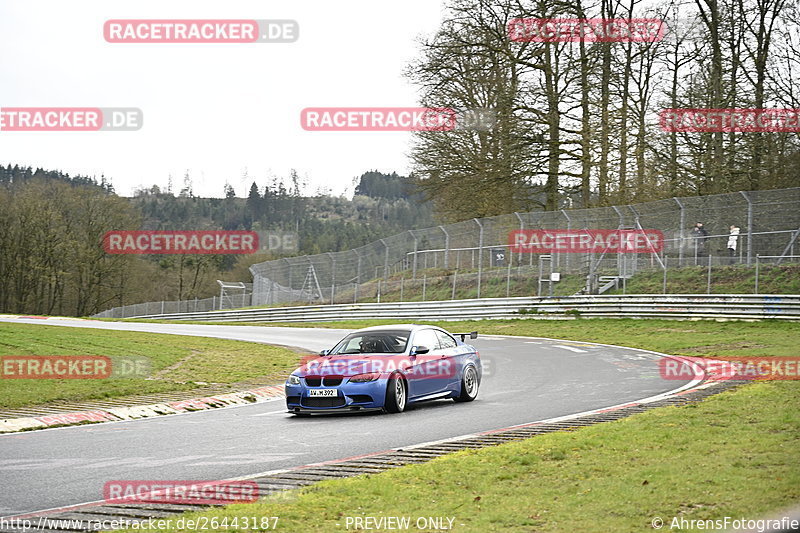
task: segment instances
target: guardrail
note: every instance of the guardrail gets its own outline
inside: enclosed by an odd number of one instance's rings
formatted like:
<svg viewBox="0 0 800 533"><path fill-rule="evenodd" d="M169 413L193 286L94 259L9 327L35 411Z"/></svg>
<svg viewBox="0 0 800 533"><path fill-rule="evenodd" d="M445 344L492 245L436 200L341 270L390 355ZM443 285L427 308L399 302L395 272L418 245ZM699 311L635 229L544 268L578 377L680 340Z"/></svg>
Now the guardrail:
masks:
<svg viewBox="0 0 800 533"><path fill-rule="evenodd" d="M226 322L302 322L384 318L389 319L434 320L495 319L506 318L565 319L580 317L701 319L731 319L750 320L767 319L800 320L800 295L648 295L578 296L554 298L523 297L416 302L370 303L250 309L157 315L144 315L130 318L153 318L165 320L180 320Z"/></svg>

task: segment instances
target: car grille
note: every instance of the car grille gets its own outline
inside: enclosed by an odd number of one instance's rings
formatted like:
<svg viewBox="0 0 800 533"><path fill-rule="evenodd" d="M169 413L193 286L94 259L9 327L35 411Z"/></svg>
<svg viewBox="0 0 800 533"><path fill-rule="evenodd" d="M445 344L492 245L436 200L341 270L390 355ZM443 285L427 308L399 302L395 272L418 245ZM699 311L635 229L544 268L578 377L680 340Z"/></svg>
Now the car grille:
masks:
<svg viewBox="0 0 800 533"><path fill-rule="evenodd" d="M302 405L306 407L339 407L345 405L345 397L326 397L324 398L303 398Z"/></svg>
<svg viewBox="0 0 800 533"><path fill-rule="evenodd" d="M287 399L287 403L290 404L299 404L301 399L301 397L299 396L288 396Z"/></svg>
<svg viewBox="0 0 800 533"><path fill-rule="evenodd" d="M343 380L342 376L327 376L323 377L319 376L307 376L304 378L306 383L309 387L329 386L333 387L341 384Z"/></svg>

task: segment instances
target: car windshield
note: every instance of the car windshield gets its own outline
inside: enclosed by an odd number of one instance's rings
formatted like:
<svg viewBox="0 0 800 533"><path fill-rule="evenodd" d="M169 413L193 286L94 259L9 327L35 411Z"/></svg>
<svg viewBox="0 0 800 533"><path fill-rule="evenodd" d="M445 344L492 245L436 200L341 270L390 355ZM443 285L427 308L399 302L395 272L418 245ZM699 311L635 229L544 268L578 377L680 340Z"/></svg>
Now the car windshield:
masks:
<svg viewBox="0 0 800 533"><path fill-rule="evenodd" d="M363 332L350 334L336 345L329 353L342 355L351 354L367 353L372 354L399 354L404 352L411 332L402 330Z"/></svg>

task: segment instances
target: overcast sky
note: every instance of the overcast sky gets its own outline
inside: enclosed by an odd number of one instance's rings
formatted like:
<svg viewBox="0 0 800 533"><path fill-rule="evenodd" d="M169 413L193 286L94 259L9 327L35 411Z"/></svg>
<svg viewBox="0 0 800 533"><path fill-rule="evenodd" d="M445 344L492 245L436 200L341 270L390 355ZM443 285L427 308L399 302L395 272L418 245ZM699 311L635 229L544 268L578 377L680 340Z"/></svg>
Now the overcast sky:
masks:
<svg viewBox="0 0 800 533"><path fill-rule="evenodd" d="M442 19L442 0L406 0L402 2L303 0L227 0L120 1L0 0L0 107L139 107L144 113L144 128L135 132L0 132L0 164L19 164L111 179L119 195L130 195L138 186L165 185L171 173L177 190L187 169L193 178L195 196L220 196L227 180L242 197L254 179L263 187L271 176L287 176L292 167L309 180L309 193L320 187L330 188L334 194L351 193L353 179L367 170L408 172L409 132L306 132L300 127L299 112L306 107L409 107L417 105L417 92L401 74L418 52L417 37L434 33ZM300 39L292 44L109 44L103 39L103 24L107 19L293 19L299 23Z"/></svg>

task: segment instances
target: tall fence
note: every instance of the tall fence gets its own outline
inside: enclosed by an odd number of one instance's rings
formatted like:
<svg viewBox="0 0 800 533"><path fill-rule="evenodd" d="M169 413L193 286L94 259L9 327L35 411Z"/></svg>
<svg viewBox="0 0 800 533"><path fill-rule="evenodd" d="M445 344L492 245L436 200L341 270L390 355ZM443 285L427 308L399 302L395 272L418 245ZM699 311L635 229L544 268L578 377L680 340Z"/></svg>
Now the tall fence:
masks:
<svg viewBox="0 0 800 533"><path fill-rule="evenodd" d="M800 250L800 188L667 199L632 205L519 213L468 220L459 223L408 231L347 251L280 259L253 265L253 305L269 305L287 303L323 303L380 300L382 294L425 295L428 282L439 283L443 277L452 280L453 294L467 283L472 287L470 297L502 296L504 280L507 295L523 281L529 294L549 295L560 276L569 275L582 279L576 291L595 294L612 284L618 286L638 271L645 269L667 270L692 265L755 264L757 255L787 257ZM661 252L646 254L625 254L555 253L547 256L510 252L508 234L515 229L655 229L663 232L666 244ZM727 249L731 225L739 226L740 232L733 254ZM702 222L708 234L702 239L693 238L691 231L696 222ZM437 286L438 296L443 294L442 288Z"/></svg>
<svg viewBox="0 0 800 533"><path fill-rule="evenodd" d="M208 298L177 301L163 301L149 302L116 307L94 315L93 318L125 318L152 315L162 315L174 313L191 313L240 308L250 306L252 301L250 293L242 293Z"/></svg>
<svg viewBox="0 0 800 533"><path fill-rule="evenodd" d="M800 262L800 188L667 199L632 205L509 214L408 231L351 250L273 260L250 266L253 277L252 292L224 298L217 297L179 302L151 302L115 308L94 316L116 318L286 304L316 304L584 294L599 294L612 289L625 292L627 280L640 271L658 271L660 278L659 287L648 292L672 292L670 271L689 266L703 267L697 273L702 282L695 292L711 294L719 268L731 265L750 266L754 272L753 293L759 293L771 271L760 266ZM665 247L657 253L639 254L556 253L548 255L512 252L508 243L509 232L520 229L656 229L664 233ZM741 228L733 254L728 248L731 224ZM696 222L702 222L708 233L703 239L693 238L691 231Z"/></svg>

